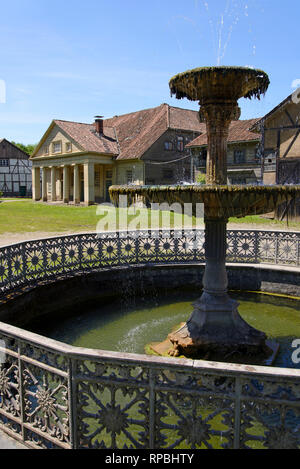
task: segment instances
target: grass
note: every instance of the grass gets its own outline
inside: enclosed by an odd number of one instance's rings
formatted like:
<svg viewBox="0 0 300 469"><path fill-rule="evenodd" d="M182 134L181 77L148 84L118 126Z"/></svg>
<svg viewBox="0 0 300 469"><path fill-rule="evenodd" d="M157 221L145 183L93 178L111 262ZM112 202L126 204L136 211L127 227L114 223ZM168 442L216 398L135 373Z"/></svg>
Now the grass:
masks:
<svg viewBox="0 0 300 469"><path fill-rule="evenodd" d="M71 232L69 233L95 231L97 226L99 230L113 231L116 229L124 229L128 223L129 229L153 227L151 228L166 227L175 227L180 228L184 222L185 227L196 226L203 226L203 220L198 220L196 225L195 218L167 212L160 212L141 209L135 213L122 209L115 209L109 206L92 206L88 207L67 205L50 205L33 201L29 199L0 199L6 203L0 203L0 234L9 233L44 232L54 233ZM248 224L267 227L268 228L286 229L287 223L272 220L258 216L252 216L241 219L231 219L229 223L238 224ZM295 229L300 229L300 223L289 223L289 227Z"/></svg>

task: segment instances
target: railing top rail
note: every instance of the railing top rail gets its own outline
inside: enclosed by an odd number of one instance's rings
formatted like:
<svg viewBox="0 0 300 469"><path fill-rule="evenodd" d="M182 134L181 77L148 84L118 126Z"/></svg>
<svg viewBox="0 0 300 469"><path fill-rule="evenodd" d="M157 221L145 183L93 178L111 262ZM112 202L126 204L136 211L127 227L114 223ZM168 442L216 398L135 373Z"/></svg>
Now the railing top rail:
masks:
<svg viewBox="0 0 300 469"><path fill-rule="evenodd" d="M154 367L159 368L163 367L178 372L183 371L187 372L196 371L235 375L260 376L269 377L288 380L300 379L300 369L281 368L253 365L248 365L187 359L181 358L163 357L140 354L123 353L103 350L78 347L57 341L16 327L2 322L0 322L0 332L10 338L16 339L44 349L42 350L53 352L66 356L71 359L90 360L95 361L129 365Z"/></svg>

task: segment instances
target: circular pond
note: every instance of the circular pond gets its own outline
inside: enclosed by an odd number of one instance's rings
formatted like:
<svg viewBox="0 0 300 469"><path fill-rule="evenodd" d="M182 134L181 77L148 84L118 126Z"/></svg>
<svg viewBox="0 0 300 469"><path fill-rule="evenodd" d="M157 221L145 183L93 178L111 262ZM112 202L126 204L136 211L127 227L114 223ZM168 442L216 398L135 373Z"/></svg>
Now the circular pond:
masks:
<svg viewBox="0 0 300 469"><path fill-rule="evenodd" d="M74 314L70 317L61 320L47 318L27 325L27 329L32 331L75 346L112 351L144 354L146 345L152 342L160 342L165 340L170 331L189 318L193 308L193 303L199 296L199 289L179 294L171 290L168 295L160 295L156 292L146 297L124 297L108 304L84 308L74 309ZM294 341L300 338L300 300L291 298L250 292L230 292L230 296L240 302L239 311L242 317L252 326L265 332L269 338L280 344L280 351L273 366L291 368L300 368L300 352L298 353ZM300 351L300 339L298 346Z"/></svg>

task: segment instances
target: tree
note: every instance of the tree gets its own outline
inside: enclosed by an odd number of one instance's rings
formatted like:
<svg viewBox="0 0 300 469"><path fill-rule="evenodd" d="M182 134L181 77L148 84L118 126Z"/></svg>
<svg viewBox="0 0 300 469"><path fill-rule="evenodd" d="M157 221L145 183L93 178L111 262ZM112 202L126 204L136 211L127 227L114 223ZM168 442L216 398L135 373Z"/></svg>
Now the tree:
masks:
<svg viewBox="0 0 300 469"><path fill-rule="evenodd" d="M18 147L19 148L30 156L31 156L33 152L36 147L36 145L35 144L31 144L25 145L21 143L17 143L13 141L11 143Z"/></svg>
<svg viewBox="0 0 300 469"><path fill-rule="evenodd" d="M199 172L197 176L196 181L199 184L206 184L206 174L205 174L201 172Z"/></svg>

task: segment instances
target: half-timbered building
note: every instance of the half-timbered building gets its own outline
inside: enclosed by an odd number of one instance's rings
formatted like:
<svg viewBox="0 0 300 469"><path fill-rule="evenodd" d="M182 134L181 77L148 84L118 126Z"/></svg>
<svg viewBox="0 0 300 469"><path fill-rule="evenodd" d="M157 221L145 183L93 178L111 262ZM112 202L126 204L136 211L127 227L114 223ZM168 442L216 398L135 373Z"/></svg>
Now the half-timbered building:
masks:
<svg viewBox="0 0 300 469"><path fill-rule="evenodd" d="M32 193L32 179L31 162L28 154L24 152L14 144L4 138L0 140L0 192L5 196L13 196L30 197Z"/></svg>
<svg viewBox="0 0 300 469"><path fill-rule="evenodd" d="M300 184L300 101L297 97L296 93L290 95L261 119L257 121L251 130L255 130L261 133L262 161L262 171L264 184ZM295 201L291 201L288 205L284 204L280 207L277 213L277 218L282 219L287 218L300 220L300 200Z"/></svg>

